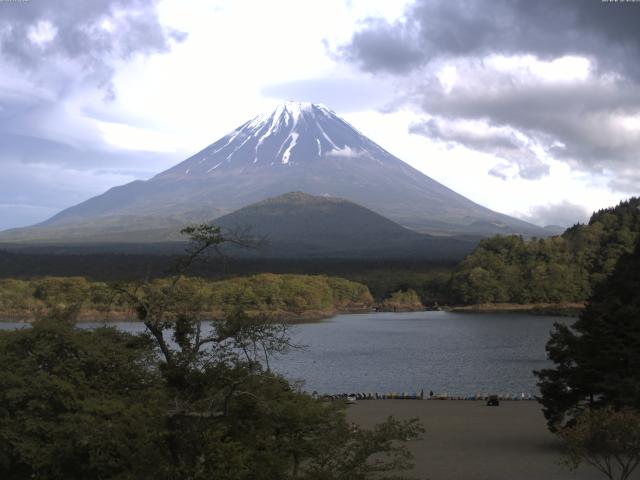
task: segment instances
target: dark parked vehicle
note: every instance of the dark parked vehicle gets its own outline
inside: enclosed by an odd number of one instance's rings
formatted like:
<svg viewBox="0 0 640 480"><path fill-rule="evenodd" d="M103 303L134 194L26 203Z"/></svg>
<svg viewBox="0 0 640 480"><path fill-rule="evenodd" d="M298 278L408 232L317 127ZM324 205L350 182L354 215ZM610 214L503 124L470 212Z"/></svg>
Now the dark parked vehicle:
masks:
<svg viewBox="0 0 640 480"><path fill-rule="evenodd" d="M499 399L497 395L490 395L487 400L487 406L499 406Z"/></svg>

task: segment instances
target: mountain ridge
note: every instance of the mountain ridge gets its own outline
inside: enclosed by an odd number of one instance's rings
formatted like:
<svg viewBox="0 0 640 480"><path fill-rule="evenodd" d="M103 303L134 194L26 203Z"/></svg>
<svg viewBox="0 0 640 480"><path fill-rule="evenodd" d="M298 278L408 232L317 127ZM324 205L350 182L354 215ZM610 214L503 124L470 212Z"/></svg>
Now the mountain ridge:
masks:
<svg viewBox="0 0 640 480"><path fill-rule="evenodd" d="M192 223L209 221L261 200L292 191L303 191L310 194L345 198L376 212L405 227L433 234L454 234L491 235L499 233L544 236L549 234L542 228L483 207L430 178L391 154L324 106L310 103L285 102L269 113L258 115L192 156L146 181L139 180L117 187L61 212L31 229L21 229L23 238L28 238L31 232L46 233L46 229L81 228L88 223L96 226L101 221L112 226L117 224L121 230L136 229L136 223L128 220L135 218L157 218L169 223Z"/></svg>
<svg viewBox="0 0 640 480"><path fill-rule="evenodd" d="M286 258L299 257L344 257L355 258L368 256L382 258L439 258L456 259L461 258L475 247L477 241L467 239L434 237L407 229L371 210L346 199L326 196L315 196L300 192L290 192L249 205L211 222L225 231L248 231L257 237L266 239L268 243L258 252L237 252L244 255Z"/></svg>

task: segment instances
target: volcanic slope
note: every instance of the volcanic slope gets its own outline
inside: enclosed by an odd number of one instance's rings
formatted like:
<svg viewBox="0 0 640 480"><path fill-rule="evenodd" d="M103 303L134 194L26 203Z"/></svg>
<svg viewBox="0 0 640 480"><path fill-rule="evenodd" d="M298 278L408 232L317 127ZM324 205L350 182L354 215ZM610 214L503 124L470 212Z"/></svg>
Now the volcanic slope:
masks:
<svg viewBox="0 0 640 480"><path fill-rule="evenodd" d="M227 231L249 232L253 237L266 239L266 245L256 251L247 251L251 256L286 257L346 257L353 258L374 256L381 258L459 259L474 249L477 242L470 239L436 237L407 229L368 209L347 200L333 197L313 196L300 192L292 192L264 200L217 219L213 223Z"/></svg>
<svg viewBox="0 0 640 480"><path fill-rule="evenodd" d="M129 238L142 239L160 228L210 220L256 202L291 191L348 199L411 229L437 234L469 234L490 235L498 233L547 236L545 229L483 207L462 196L411 167L366 137L326 107L312 103L285 102L269 113L255 117L188 159L146 181L136 181L117 187L63 211L35 227L4 232L0 240L70 239L81 241L83 237L95 241L106 234L111 240Z"/></svg>

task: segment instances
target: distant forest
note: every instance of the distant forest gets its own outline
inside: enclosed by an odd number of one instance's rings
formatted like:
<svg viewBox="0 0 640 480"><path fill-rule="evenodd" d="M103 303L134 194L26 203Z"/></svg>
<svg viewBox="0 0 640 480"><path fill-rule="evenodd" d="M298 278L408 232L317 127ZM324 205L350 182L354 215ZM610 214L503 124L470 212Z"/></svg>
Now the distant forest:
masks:
<svg viewBox="0 0 640 480"><path fill-rule="evenodd" d="M545 238L526 240L519 236L497 236L482 240L474 251L459 263L424 261L372 259L281 259L214 258L194 264L192 276L213 281L236 279L227 285L241 285L258 291L260 286L246 278L262 273L320 275L343 278L363 285L376 303L401 308L390 300L402 298L405 304L419 309L421 305L468 305L490 303L580 303L585 301L598 283L611 273L620 256L632 251L640 235L640 198L632 198L614 207L595 212L587 224L578 224L566 230L562 235ZM28 284L48 276L65 277L84 277L83 281L98 285L104 282L132 281L144 278L164 278L179 255L70 253L21 253L0 251L0 279L29 280ZM309 291L301 291L295 295L309 296L311 305L316 295ZM3 282L6 291L8 283Z"/></svg>
<svg viewBox="0 0 640 480"><path fill-rule="evenodd" d="M483 240L474 252L465 258L455 270L451 280L451 291L456 301L466 304L492 303L583 302L589 297L594 287L612 272L617 261L622 255L633 251L640 234L640 198L632 198L612 208L604 209L594 213L586 225L578 224L566 230L562 235L527 241L518 236L502 237L498 236Z"/></svg>
<svg viewBox="0 0 640 480"><path fill-rule="evenodd" d="M367 285L376 302L381 302L394 292L414 289L427 306L436 301L442 304L451 301L448 283L456 263L449 260L444 262L379 259L253 259L231 258L212 258L194 263L191 273L194 277L213 280L220 280L266 273L287 274L324 275L348 279ZM179 255L166 255L110 253L102 254L43 253L11 252L0 251L0 279L11 279L30 280L45 277L83 277L92 282L102 282L133 281L145 278L162 278L168 276Z"/></svg>
<svg viewBox="0 0 640 480"><path fill-rule="evenodd" d="M194 277L182 279L177 290L178 303L173 306L178 312L197 312L208 318L222 318L239 309L250 315L263 314L285 320L309 320L328 317L340 312L369 311L374 304L367 286L337 277L284 274L260 274L219 281L212 281ZM0 316L7 320L36 319L60 311L75 309L74 314L85 320L136 320L136 312L130 309L130 299L125 292L135 290L137 283L108 284L103 282L89 281L83 277L45 277L31 280L0 279ZM163 278L151 281L151 287L160 290L168 286L171 280ZM396 292L394 302L407 305L413 300Z"/></svg>

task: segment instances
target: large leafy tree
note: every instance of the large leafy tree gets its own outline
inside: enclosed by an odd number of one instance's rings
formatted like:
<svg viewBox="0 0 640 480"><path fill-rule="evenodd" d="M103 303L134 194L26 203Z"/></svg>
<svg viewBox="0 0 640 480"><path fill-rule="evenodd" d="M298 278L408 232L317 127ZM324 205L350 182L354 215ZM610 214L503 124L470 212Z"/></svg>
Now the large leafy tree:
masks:
<svg viewBox="0 0 640 480"><path fill-rule="evenodd" d="M144 477L163 456L162 442L158 441L162 434L162 413L166 400L154 363L151 346L147 339L104 328L91 332L75 329L72 324L49 319L36 322L32 328L14 332L0 332L0 477L7 480L32 478L45 479L126 478Z"/></svg>
<svg viewBox="0 0 640 480"><path fill-rule="evenodd" d="M640 235L640 198L636 197L620 203L615 207L595 212L586 226L578 224L566 230L562 235L528 241L516 236L508 237L499 236L482 240L475 251L461 262L452 276L451 287L457 301L465 303L507 302L520 303L538 303L584 302L593 292L594 287L611 273L619 258L624 254L632 252L635 244Z"/></svg>
<svg viewBox="0 0 640 480"><path fill-rule="evenodd" d="M161 352L161 371L167 384L166 393L173 408L166 413L166 429L171 461L169 478L216 478L239 479L308 478L318 457L338 444L360 446L363 453L352 461L351 471L386 472L394 466L401 470L408 466L405 449L396 442L417 435L421 427L414 422L396 422L392 420L381 426L389 435L384 439L348 431L341 405L320 402L295 391L286 380L269 370L269 357L292 348L285 326L263 315L252 316L245 314L242 308L232 309L221 319L211 322L205 329L198 318L198 299L182 287L185 274L194 261L212 249L217 252L227 241L242 246L251 245L251 239L243 236L225 237L218 228L203 225L183 231L192 238L188 254L177 267L174 275L164 283L143 282L135 289L123 290ZM342 471L342 462L327 470L327 475ZM349 456L353 448L344 448L341 452ZM365 477L342 475L344 479ZM340 431L344 435L329 435Z"/></svg>
<svg viewBox="0 0 640 480"><path fill-rule="evenodd" d="M209 250L218 248L227 240L216 227L202 226L186 230L192 240L190 251L169 279L118 287L118 293L134 308L149 333L139 337L104 328L91 332L77 330L69 320L75 310L62 308L50 311L56 316L24 331L3 333L0 337L0 478L17 479L30 478L63 479L97 478L106 479L202 479L251 480L332 478L360 480L380 473L395 479L393 472L408 467L409 454L399 442L416 436L422 428L414 422L387 421L369 432L349 428L344 415L344 405L316 400L297 391L283 378L269 370L268 358L291 347L286 328L265 316L251 316L236 308L222 319L204 325L198 318L200 293L183 278L191 263Z"/></svg>
<svg viewBox="0 0 640 480"><path fill-rule="evenodd" d="M541 400L549 426L553 430L560 429L587 408L598 408L606 406L640 408L640 243L634 252L621 257L612 274L596 288L584 311L576 323L570 327L556 323L547 346L547 352L556 367L536 372L540 380Z"/></svg>

